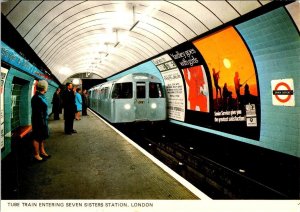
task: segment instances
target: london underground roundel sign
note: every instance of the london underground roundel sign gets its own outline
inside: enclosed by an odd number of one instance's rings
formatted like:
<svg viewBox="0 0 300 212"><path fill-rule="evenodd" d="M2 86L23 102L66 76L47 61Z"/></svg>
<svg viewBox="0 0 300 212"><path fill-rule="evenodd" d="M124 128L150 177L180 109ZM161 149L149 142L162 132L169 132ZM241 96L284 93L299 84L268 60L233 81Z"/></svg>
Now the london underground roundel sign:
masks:
<svg viewBox="0 0 300 212"><path fill-rule="evenodd" d="M272 101L273 105L282 106L295 106L294 89L293 79L282 79L278 80L273 80L271 81L272 93Z"/></svg>

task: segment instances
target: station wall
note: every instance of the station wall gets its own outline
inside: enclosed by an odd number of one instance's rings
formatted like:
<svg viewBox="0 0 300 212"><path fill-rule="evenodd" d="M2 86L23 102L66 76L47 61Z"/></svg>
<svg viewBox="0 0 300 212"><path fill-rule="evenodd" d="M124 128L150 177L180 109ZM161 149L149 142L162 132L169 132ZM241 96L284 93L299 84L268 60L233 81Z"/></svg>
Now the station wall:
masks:
<svg viewBox="0 0 300 212"><path fill-rule="evenodd" d="M280 8L266 14L236 26L239 31L245 40L251 51L257 67L260 88L261 106L261 130L260 141L257 145L293 155L300 157L300 100L299 95L300 87L300 42L299 33L288 13L285 8ZM272 96L271 81L278 79L293 79L295 88L295 107L274 106L272 103Z"/></svg>
<svg viewBox="0 0 300 212"><path fill-rule="evenodd" d="M109 79L110 80L125 74L136 72L147 72L156 75L163 74L162 78L166 85L172 83L168 76L167 82L164 73L172 72L174 78L172 87L176 86L178 99L172 99L170 104L176 105L179 109L182 107L184 112L180 115L170 116L175 113L169 113L170 122L226 137L238 141L294 156L300 157L300 100L299 96L300 90L300 43L299 30L295 23L299 22L299 16L295 16L299 7L297 2L285 7L281 7L245 20L239 22L233 25L228 25L221 29L210 34L192 40L182 44L144 63L139 65ZM246 69L253 65L252 71L249 78L245 77L242 81L248 81L251 77L256 93L253 97L258 100L253 100L251 104L256 108L255 115L256 120L254 124L245 124L247 118L247 109L242 109L246 104L239 108L235 106L227 111L223 109L216 109L214 96L216 96L213 77L212 65L212 61L202 49L204 44L196 44L200 40L207 40L218 34L222 35L224 42L230 45L227 49L236 49L237 42L228 43L225 38L226 34L220 34L230 28L235 29L240 45L242 51L248 52L250 64L243 69ZM209 108L206 112L198 108L193 111L189 108L188 85L184 71L192 67L198 67L197 72L202 71L201 78L203 80L207 79L206 92L203 85L203 94L208 95L205 101L210 101ZM295 106L277 106L273 105L272 100L274 96L271 85L271 80L280 80L283 79L293 79L294 87L293 93L295 101ZM232 55L243 54L238 50L227 51L223 49L215 52L220 58L218 62L214 62L225 66L224 70L235 63L241 64L239 68L245 64L244 60ZM216 112L228 112L232 110L238 112L242 110L242 119L245 115L245 119L239 122L233 123L228 122L219 126L214 121ZM232 96L235 96L234 87L231 86ZM175 61L182 56L187 60ZM180 93L184 93L184 98L180 97ZM184 53L188 53L189 57L185 57ZM288 12L293 10L293 15ZM183 64L189 67L180 66ZM178 81L178 77L183 82ZM235 59L228 60L230 57ZM245 125L241 128L239 125ZM194 64L187 64L190 62Z"/></svg>
<svg viewBox="0 0 300 212"><path fill-rule="evenodd" d="M36 68L21 56L3 42L1 44L1 101L3 101L1 104L1 159L5 158L12 150L12 134L18 127L22 126L31 125L31 99L37 80L41 80L44 79L48 81L48 90L45 95L48 102L48 113L52 113L52 105L51 103L53 95L58 86L59 85L47 78L45 78L41 71Z"/></svg>

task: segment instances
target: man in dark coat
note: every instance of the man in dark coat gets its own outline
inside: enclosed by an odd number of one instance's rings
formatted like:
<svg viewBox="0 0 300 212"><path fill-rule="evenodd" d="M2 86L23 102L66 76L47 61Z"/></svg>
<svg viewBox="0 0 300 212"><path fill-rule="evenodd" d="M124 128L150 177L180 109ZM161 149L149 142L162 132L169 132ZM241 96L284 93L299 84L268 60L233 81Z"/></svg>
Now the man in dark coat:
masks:
<svg viewBox="0 0 300 212"><path fill-rule="evenodd" d="M87 91L85 88L82 93L82 114L83 116L87 116L88 99L87 95Z"/></svg>
<svg viewBox="0 0 300 212"><path fill-rule="evenodd" d="M76 133L76 130L73 129L74 120L76 111L75 99L75 95L73 91L73 87L72 83L66 83L66 90L64 94L63 104L64 106L64 117L65 121L64 130L65 134L71 135L72 133Z"/></svg>
<svg viewBox="0 0 300 212"><path fill-rule="evenodd" d="M61 105L61 100L60 93L61 89L59 88L58 87L56 91L53 95L52 104L53 104L52 111L54 115L54 120L58 120L60 119L59 116Z"/></svg>

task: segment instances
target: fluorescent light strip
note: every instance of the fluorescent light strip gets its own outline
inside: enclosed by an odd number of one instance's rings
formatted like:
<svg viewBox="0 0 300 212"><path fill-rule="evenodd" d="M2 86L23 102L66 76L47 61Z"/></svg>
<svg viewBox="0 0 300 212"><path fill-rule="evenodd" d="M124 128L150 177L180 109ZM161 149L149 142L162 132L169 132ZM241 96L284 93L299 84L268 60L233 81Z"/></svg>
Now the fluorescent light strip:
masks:
<svg viewBox="0 0 300 212"><path fill-rule="evenodd" d="M138 21L128 30L131 31L132 31L135 26L140 22Z"/></svg>

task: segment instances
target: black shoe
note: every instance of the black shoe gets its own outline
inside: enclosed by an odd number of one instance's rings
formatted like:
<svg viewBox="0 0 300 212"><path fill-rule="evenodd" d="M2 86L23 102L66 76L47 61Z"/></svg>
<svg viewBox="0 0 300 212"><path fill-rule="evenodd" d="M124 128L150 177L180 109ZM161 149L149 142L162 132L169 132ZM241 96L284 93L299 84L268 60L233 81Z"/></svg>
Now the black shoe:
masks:
<svg viewBox="0 0 300 212"><path fill-rule="evenodd" d="M71 133L77 133L77 131L76 130L72 130Z"/></svg>
<svg viewBox="0 0 300 212"><path fill-rule="evenodd" d="M72 135L72 132L65 132L66 135Z"/></svg>

